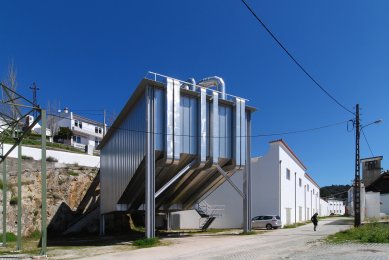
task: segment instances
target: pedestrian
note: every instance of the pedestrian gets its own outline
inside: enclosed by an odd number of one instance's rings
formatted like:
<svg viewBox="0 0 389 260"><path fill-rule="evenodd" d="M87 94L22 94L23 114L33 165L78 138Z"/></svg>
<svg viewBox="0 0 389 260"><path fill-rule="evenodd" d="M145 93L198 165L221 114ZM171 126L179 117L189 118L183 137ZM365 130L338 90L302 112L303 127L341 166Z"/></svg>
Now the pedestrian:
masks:
<svg viewBox="0 0 389 260"><path fill-rule="evenodd" d="M319 213L315 213L311 218L311 220L314 225L314 231L316 231L316 228L318 224L318 218L317 220L318 214Z"/></svg>

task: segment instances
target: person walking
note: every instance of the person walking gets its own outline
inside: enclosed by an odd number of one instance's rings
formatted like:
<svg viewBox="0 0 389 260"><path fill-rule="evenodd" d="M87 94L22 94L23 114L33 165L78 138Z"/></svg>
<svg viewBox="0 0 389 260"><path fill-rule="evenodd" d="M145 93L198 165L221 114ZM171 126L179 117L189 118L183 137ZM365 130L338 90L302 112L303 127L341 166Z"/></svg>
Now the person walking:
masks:
<svg viewBox="0 0 389 260"><path fill-rule="evenodd" d="M311 220L314 225L314 231L316 231L316 228L318 224L318 218L317 220L318 214L319 213L315 213L311 218Z"/></svg>

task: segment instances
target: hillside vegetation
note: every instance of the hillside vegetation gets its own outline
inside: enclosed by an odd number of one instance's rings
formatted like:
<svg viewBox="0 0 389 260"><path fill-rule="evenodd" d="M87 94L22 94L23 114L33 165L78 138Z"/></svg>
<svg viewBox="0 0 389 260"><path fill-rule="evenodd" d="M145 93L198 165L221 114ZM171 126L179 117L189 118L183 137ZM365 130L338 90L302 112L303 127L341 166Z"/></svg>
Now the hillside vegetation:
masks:
<svg viewBox="0 0 389 260"><path fill-rule="evenodd" d="M334 197L341 200L346 200L347 198L347 192L350 188L352 186L348 185L332 185L330 186L326 186L321 188L320 191L320 196L323 198L327 198Z"/></svg>

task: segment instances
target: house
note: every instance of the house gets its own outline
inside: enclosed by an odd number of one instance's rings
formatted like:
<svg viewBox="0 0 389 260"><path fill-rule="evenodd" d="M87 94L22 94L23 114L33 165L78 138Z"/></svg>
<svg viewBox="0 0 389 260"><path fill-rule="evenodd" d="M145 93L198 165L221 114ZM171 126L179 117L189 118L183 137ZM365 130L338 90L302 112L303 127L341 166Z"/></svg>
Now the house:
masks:
<svg viewBox="0 0 389 260"><path fill-rule="evenodd" d="M106 131L106 124L101 123L81 116L69 111L67 107L63 111L59 111L57 116L54 116L58 119L54 121L55 129L59 129L61 127L65 127L70 129L73 133L72 139L67 141L69 145L73 146L80 149L86 149L86 147L91 147L87 150L94 150L100 143Z"/></svg>
<svg viewBox="0 0 389 260"><path fill-rule="evenodd" d="M377 179L373 181L370 185L366 187L366 191L368 192L372 192L379 193L380 195L379 201L380 207L380 213L385 213L383 214L389 215L389 171L386 171L379 175Z"/></svg>
<svg viewBox="0 0 389 260"><path fill-rule="evenodd" d="M328 202L322 198L320 198L319 205L319 216L326 216L330 215L329 209L328 205L329 206Z"/></svg>

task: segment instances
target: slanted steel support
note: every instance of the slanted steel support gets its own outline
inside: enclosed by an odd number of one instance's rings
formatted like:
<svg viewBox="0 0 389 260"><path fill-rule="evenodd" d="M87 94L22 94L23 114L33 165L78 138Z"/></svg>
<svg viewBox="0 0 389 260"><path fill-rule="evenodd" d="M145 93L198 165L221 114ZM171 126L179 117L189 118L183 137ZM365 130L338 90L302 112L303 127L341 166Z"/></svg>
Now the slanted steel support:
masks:
<svg viewBox="0 0 389 260"><path fill-rule="evenodd" d="M146 153L145 186L146 184L145 190L146 194L145 195L146 212L145 213L146 222L145 229L145 234L147 238L151 238L155 237L155 161L154 138L154 89L151 85L146 88L146 95L145 93L146 103Z"/></svg>
<svg viewBox="0 0 389 260"><path fill-rule="evenodd" d="M251 115L249 111L247 114L246 123L247 121L246 130L246 139L245 137L246 144L245 149L246 147L246 163L244 176L243 187L244 193L243 206L244 222L243 231L246 232L250 232L251 230Z"/></svg>
<svg viewBox="0 0 389 260"><path fill-rule="evenodd" d="M184 174L195 164L196 160L194 160L186 166L170 180L161 188L155 193L155 199L164 191L169 187L176 181Z"/></svg>
<svg viewBox="0 0 389 260"><path fill-rule="evenodd" d="M18 163L17 170L18 168L17 177L18 192L17 197L17 205L18 209L17 218L17 239L16 250L19 251L22 249L21 243L21 239L22 219L22 198L21 181L22 169L21 171L22 157L22 148L20 143L18 146Z"/></svg>
<svg viewBox="0 0 389 260"><path fill-rule="evenodd" d="M227 174L219 165L216 165L216 167L217 169L230 184L239 194L242 198L245 198L245 194L236 186Z"/></svg>
<svg viewBox="0 0 389 260"><path fill-rule="evenodd" d="M41 221L41 250L40 254L43 255L47 255L47 200L46 202L47 195L46 193L47 189L47 185L46 180L47 176L46 169L46 111L42 109L40 114L42 119L41 124L42 122L41 129L42 129L41 134L41 168L42 188L41 186L42 194L42 198Z"/></svg>
<svg viewBox="0 0 389 260"><path fill-rule="evenodd" d="M3 183L3 204L2 202L3 208L3 247L6 247L6 237L7 227L6 223L7 217L7 186L8 182L6 174L6 160L5 158L2 162L3 170L3 179L2 177ZM4 149L2 146L2 154L4 154L4 153L3 149Z"/></svg>

